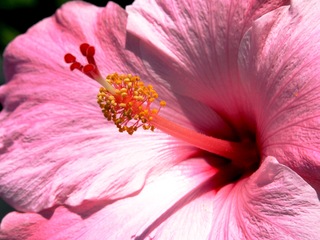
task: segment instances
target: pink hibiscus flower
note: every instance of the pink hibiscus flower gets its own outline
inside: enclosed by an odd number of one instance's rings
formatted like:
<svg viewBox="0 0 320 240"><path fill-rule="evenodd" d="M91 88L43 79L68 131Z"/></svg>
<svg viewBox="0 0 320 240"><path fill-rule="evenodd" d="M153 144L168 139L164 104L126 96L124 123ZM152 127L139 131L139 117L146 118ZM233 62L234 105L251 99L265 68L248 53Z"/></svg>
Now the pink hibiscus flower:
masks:
<svg viewBox="0 0 320 240"><path fill-rule="evenodd" d="M8 214L1 223L0 239L11 239L316 239L320 233L320 150L320 84L319 80L320 50L319 4L317 0L302 1L294 0L288 5L287 1L250 1L138 0L125 10L111 2L103 9L80 1L66 3L54 16L42 21L14 40L5 51L4 66L7 82L0 90L0 99L4 108L0 115L0 196L19 211ZM132 136L121 132L102 115L95 95L101 86L93 78L108 88L99 73L104 77L114 72L138 75L146 85L152 84L160 98L168 105L140 120L139 125L147 121L145 128L157 127L153 132L138 129ZM95 54L86 47L83 51L91 65L87 65L77 48L83 43L89 43L95 47ZM71 52L77 60L70 56L65 58L73 67L84 71L69 71L62 57ZM103 93L112 98L115 85ZM154 101L148 98L143 111ZM127 126L125 118L118 127ZM157 108L159 101L152 104Z"/></svg>

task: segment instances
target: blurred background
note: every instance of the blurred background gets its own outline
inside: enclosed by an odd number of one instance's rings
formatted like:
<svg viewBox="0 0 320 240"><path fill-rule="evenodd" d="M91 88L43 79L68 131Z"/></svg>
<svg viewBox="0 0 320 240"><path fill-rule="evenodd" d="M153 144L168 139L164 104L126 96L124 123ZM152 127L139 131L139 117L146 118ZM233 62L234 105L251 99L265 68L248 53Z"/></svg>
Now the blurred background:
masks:
<svg viewBox="0 0 320 240"><path fill-rule="evenodd" d="M58 8L64 3L68 0L0 0L0 59L0 85L5 82L3 74L2 61L2 55L5 48L8 43L18 35L25 32L30 27L42 19L49 16L53 15L57 8ZM8 205L0 199L0 221L9 212L14 210ZM106 0L88 0L85 2L89 2L98 6L105 6L108 1ZM118 4L124 8L127 5L131 4L134 0L128 0L120 1L115 0ZM2 109L0 105L0 111Z"/></svg>

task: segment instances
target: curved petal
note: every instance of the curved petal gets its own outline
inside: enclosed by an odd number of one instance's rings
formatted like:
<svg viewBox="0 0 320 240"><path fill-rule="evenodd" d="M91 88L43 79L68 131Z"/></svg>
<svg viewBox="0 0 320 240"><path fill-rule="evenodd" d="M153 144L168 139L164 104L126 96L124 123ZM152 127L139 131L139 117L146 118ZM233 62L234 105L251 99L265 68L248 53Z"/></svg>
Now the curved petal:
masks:
<svg viewBox="0 0 320 240"><path fill-rule="evenodd" d="M181 201L178 208L169 213L169 217L152 227L152 222L156 222L157 216L162 216L163 211L168 212L175 202L200 183L205 182L215 173L210 166L201 160L195 159L181 163L160 176L155 177L149 181L139 195L118 201L109 205L81 211L81 206L76 210L60 207L56 209L52 216L45 214L41 216L37 214L23 214L11 213L3 221L1 225L1 234L11 240L19 239L20 234L24 234L27 240L58 239L99 239L107 237L111 239L227 239L316 239L319 234L319 229L317 225L320 219L320 204L314 189L289 168L279 163L273 158L269 156L263 163L259 170L250 177L238 183L225 186L217 192L205 190L202 195L196 195L192 200L181 206Z"/></svg>
<svg viewBox="0 0 320 240"><path fill-rule="evenodd" d="M78 205L84 200L113 200L136 193L142 188L146 179L149 175L158 171L164 171L168 167L182 160L194 152L193 148L159 132L155 133L140 132L131 137L117 132L113 124L106 122L96 103L98 84L79 74L69 72L63 62L63 56L80 43L86 41L101 45L105 50L105 55L109 54L124 53L120 46L111 43L120 33L120 28L125 31L126 12L112 2L104 9L79 1L75 1L64 5L55 16L44 20L29 30L27 34L20 36L10 44L5 53L5 70L8 83L0 88L0 99L4 107L0 115L0 196L17 209L25 211L38 211L59 204ZM130 71L130 65L114 56L113 66L106 56L97 55L110 65L106 68ZM99 38L98 33L102 35L110 37ZM101 26L103 20L107 22Z"/></svg>
<svg viewBox="0 0 320 240"><path fill-rule="evenodd" d="M86 210L86 203L74 209L59 207L50 214L46 212L41 215L27 213L23 214L17 213L11 213L5 217L1 224L1 232L0 239L7 237L11 240L18 239L25 235L25 240L70 239L106 239L126 239L133 239L146 227L180 198L197 186L211 177L215 172L210 165L200 159L191 159L177 165L160 175L150 178L143 189L138 195L117 201L108 205L104 204L100 206L95 202L93 207Z"/></svg>
<svg viewBox="0 0 320 240"><path fill-rule="evenodd" d="M239 182L234 186L228 186L217 194L213 203L212 203L215 216L211 233L211 239L317 239L320 232L318 225L320 218L320 203L316 192L312 187L293 171L289 168L281 164L273 157L267 157L257 171L250 177Z"/></svg>
<svg viewBox="0 0 320 240"><path fill-rule="evenodd" d="M126 7L129 14L127 27L128 33L128 39L137 42L132 51L142 58L151 75L160 82L164 81L174 93L190 97L206 104L211 107L224 118L228 118L227 122L233 122L234 116L239 115L237 96L233 93L238 92L239 84L237 58L240 42L246 30L250 27L253 20L289 1L259 1L255 0L247 1L224 0L206 1L196 1L192 0L182 1L163 0L153 1L138 0L131 6ZM190 116L195 114L185 105L185 115Z"/></svg>
<svg viewBox="0 0 320 240"><path fill-rule="evenodd" d="M258 131L257 138L263 155L274 155L281 163L290 167L315 187L320 195L320 126L320 84L319 80L320 58L320 28L318 23L320 6L318 1L311 1L305 2L293 1L291 8L284 7L259 19L248 32L242 43L239 57L240 61L243 88L246 93L243 106L248 106L243 111L255 118L255 124Z"/></svg>

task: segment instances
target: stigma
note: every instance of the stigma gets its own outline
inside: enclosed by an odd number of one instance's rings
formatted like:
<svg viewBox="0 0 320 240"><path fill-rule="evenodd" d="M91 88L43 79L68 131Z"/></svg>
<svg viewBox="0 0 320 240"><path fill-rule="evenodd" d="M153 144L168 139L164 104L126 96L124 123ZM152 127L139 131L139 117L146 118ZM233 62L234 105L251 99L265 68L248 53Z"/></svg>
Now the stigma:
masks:
<svg viewBox="0 0 320 240"><path fill-rule="evenodd" d="M105 78L103 78L99 70L94 57L95 53L95 48L87 43L80 44L80 52L86 59L87 63L84 65L79 62L74 55L67 53L64 58L66 63L70 64L70 71L78 70L90 78L98 82L103 87L101 87L97 96L97 102L101 109L104 116L108 121L112 121L116 126L120 132L126 132L131 135L140 128L148 130L154 131L155 127L152 123L155 116L159 113L160 109L166 105L166 101L158 101L158 94L154 89L152 85L145 85L143 81L137 76L130 74L120 74L116 73L110 74ZM157 100L159 105L156 109L151 105Z"/></svg>

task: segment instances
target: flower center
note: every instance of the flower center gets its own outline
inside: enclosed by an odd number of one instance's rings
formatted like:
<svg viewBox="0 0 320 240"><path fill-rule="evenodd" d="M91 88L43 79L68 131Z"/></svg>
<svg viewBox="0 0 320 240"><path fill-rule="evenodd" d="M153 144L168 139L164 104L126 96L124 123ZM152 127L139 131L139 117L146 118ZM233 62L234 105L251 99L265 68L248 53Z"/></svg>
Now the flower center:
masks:
<svg viewBox="0 0 320 240"><path fill-rule="evenodd" d="M251 169L256 166L259 156L257 148L255 144L249 141L235 142L214 138L183 127L159 115L160 109L166 105L166 101L159 101L159 107L153 108L150 106L158 99L158 95L152 85L145 85L138 76L130 74L122 74L114 73L109 75L105 78L103 78L97 66L94 58L95 52L95 48L86 43L80 44L80 51L88 62L84 65L77 61L74 55L67 53L64 58L66 63L70 64L70 70L79 70L87 76L96 81L102 86L97 96L97 101L106 119L113 122L120 132L126 132L131 135L140 128L153 131L157 128L170 135L189 143L198 148L230 160L235 167L246 170Z"/></svg>

